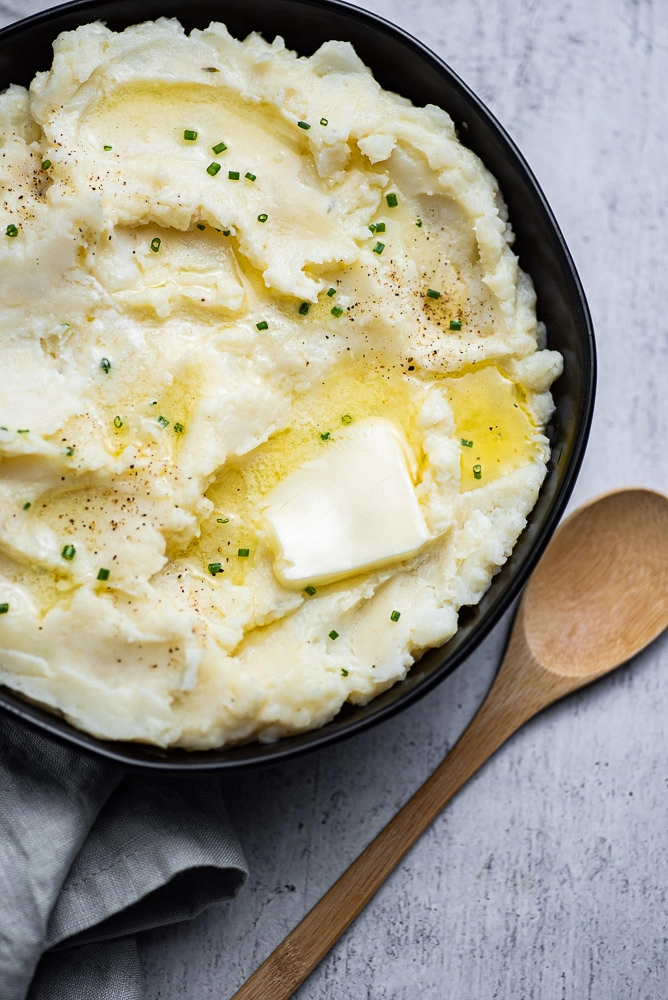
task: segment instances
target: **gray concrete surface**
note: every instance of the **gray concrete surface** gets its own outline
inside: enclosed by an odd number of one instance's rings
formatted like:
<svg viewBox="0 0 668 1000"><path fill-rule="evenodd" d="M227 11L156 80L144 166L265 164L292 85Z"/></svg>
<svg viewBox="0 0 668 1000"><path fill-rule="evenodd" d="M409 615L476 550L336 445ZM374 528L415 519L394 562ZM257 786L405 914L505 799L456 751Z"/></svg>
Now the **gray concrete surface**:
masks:
<svg viewBox="0 0 668 1000"><path fill-rule="evenodd" d="M668 635L617 674L546 712L513 739L457 797L296 996L303 1000L664 1000L668 995ZM668 233L668 4L662 0L487 0L365 0L361 4L405 27L435 49L487 103L520 146L546 192L580 270L597 329L600 366L598 401L591 441L573 504L611 487L634 484L668 490ZM345 744L294 763L227 782L228 805L251 865L251 879L237 900L214 909L190 924L146 934L142 946L148 1000L226 1000L424 779L467 724L493 675L508 621L438 691L394 720ZM0 22L5 23L49 4L0 2Z"/></svg>

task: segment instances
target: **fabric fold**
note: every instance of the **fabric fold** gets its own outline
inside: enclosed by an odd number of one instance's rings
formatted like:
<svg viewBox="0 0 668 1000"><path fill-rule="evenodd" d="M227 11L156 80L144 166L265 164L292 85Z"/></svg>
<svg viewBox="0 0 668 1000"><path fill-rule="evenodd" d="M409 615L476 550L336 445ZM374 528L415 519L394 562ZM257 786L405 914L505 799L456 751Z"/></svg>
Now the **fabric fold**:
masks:
<svg viewBox="0 0 668 1000"><path fill-rule="evenodd" d="M143 978L136 939L131 936L98 944L84 946L45 955L38 968L30 989L29 1000L144 1000Z"/></svg>
<svg viewBox="0 0 668 1000"><path fill-rule="evenodd" d="M246 862L227 818L218 778L214 775L170 777L129 773L119 766L50 738L5 714L0 717L0 997L4 1000L115 1000L142 1000L143 988L134 935L143 930L192 918L214 903L235 896L247 877Z"/></svg>
<svg viewBox="0 0 668 1000"><path fill-rule="evenodd" d="M5 1000L23 1000L46 943L48 923L57 897L75 859L108 798L124 777L124 772L103 760L66 748L12 717L2 716L0 724L0 996Z"/></svg>

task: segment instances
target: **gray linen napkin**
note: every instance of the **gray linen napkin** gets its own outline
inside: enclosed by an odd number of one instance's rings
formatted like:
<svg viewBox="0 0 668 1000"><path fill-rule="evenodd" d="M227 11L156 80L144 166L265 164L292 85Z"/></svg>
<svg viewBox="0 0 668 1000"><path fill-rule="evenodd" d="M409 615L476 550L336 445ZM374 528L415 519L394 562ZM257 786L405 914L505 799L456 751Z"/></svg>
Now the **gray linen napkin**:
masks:
<svg viewBox="0 0 668 1000"><path fill-rule="evenodd" d="M7 715L0 715L0 1000L142 1000L143 984L135 935L138 931L194 917L211 904L234 896L246 879L248 869L225 812L218 780L214 776L167 778L130 774L118 766L55 741Z"/></svg>

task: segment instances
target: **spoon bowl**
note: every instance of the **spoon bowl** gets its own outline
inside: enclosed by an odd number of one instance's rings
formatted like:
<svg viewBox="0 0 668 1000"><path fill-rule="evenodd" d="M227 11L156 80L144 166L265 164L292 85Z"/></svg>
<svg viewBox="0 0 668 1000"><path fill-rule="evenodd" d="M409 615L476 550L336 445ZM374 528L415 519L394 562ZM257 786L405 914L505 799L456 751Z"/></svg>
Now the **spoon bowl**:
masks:
<svg viewBox="0 0 668 1000"><path fill-rule="evenodd" d="M575 511L558 529L525 590L501 667L486 699L466 731L442 763L332 887L231 999L236 1000L288 1000L364 907L397 864L459 789L520 726L554 701L611 671L642 649L668 627L668 497L642 488L607 492Z"/></svg>
<svg viewBox="0 0 668 1000"><path fill-rule="evenodd" d="M668 502L662 494L642 489L627 489L605 494L575 511L559 528L526 588L523 600L525 640L534 657L544 669L565 677L589 680L616 667L640 651L668 626Z"/></svg>

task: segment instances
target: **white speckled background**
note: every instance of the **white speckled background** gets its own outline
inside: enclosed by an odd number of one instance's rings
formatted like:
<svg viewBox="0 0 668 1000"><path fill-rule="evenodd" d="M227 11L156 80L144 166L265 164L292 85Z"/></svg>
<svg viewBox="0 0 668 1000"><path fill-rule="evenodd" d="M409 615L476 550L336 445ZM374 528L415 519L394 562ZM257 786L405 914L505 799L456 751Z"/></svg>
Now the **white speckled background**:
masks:
<svg viewBox="0 0 668 1000"><path fill-rule="evenodd" d="M550 710L519 733L455 799L329 956L295 995L302 1000L666 1000L668 986L668 634L619 673ZM668 491L668 2L662 0L365 0L360 4L405 27L439 53L489 106L522 149L549 199L578 266L591 306L600 354L596 419L573 503L615 486L637 484ZM147 934L142 941L147 1000L227 1000L435 766L463 729L491 680L508 626L506 619L472 658L432 695L388 723L331 750L227 783L230 812L250 862L252 876L240 897L189 924ZM0 1L0 25L49 6L46 2Z"/></svg>

